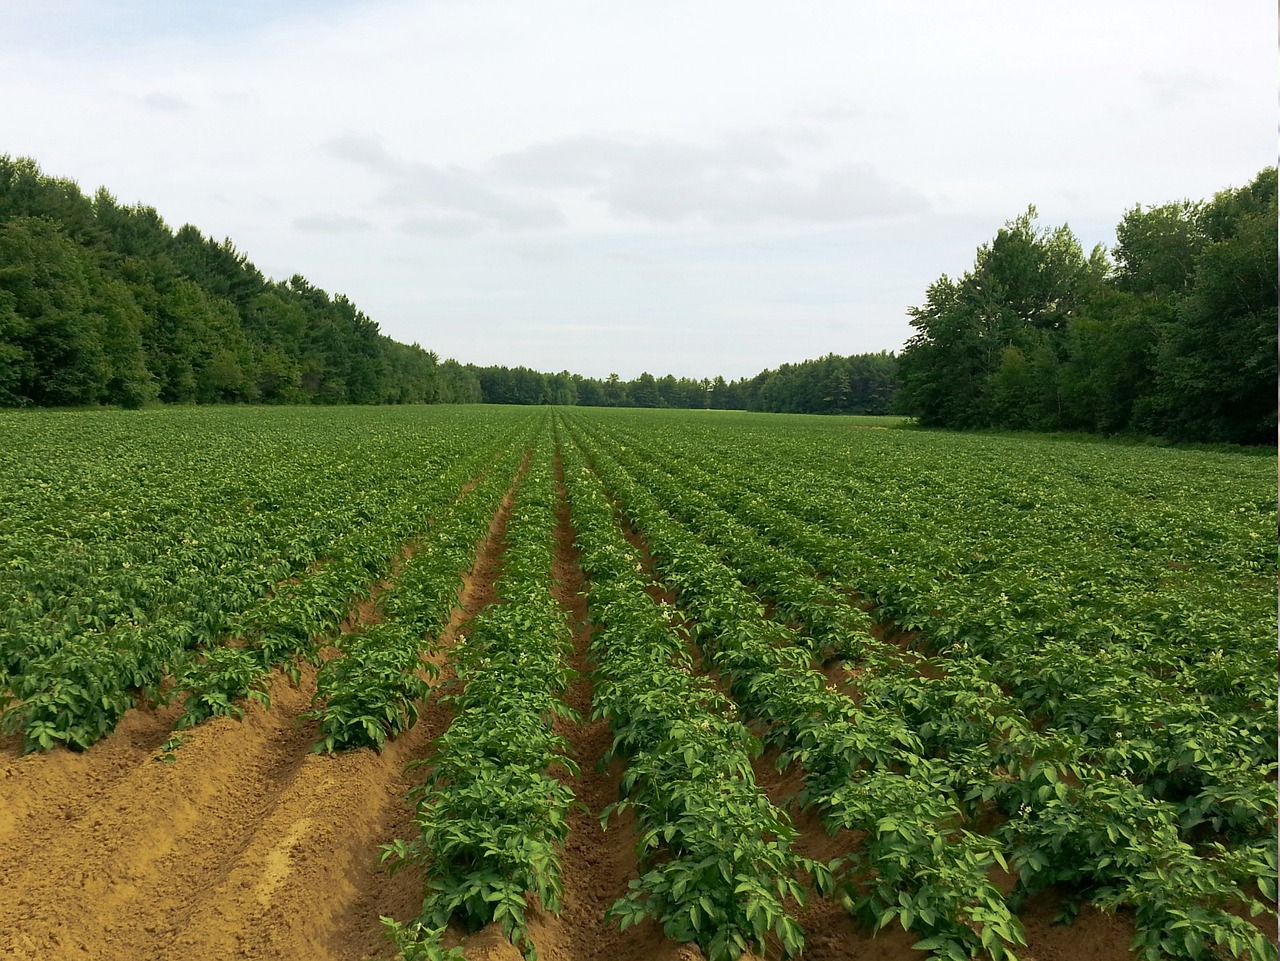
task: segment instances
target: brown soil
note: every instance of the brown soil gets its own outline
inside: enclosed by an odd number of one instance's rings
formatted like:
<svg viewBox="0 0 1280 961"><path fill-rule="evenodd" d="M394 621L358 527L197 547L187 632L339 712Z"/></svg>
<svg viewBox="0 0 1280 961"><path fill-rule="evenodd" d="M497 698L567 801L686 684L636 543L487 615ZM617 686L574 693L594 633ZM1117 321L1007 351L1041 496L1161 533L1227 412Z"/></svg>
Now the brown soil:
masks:
<svg viewBox="0 0 1280 961"><path fill-rule="evenodd" d="M399 551L392 559L386 576L370 586L366 597L356 602L350 609L339 627L339 634L350 634L373 626L383 621L383 613L381 607L381 598L395 586L396 577L406 562L412 558L419 548L420 541L417 537L402 545Z"/></svg>
<svg viewBox="0 0 1280 961"><path fill-rule="evenodd" d="M419 910L421 881L410 868L391 877L379 863L379 845L414 831L405 795L421 773L403 770L406 762L423 754L448 725L448 711L435 699L427 700L416 726L389 744L381 755L367 749L329 757L309 753L319 734L316 721L303 719L314 692L314 669L306 667L296 688L278 673L270 683L271 710L249 703L243 720L216 718L189 731L170 764L157 761L179 707L131 711L109 737L82 754L61 750L21 758L19 742L9 738L0 757L0 872L7 896L0 900L0 958L109 961L172 957L352 961L390 952L377 917L412 918ZM445 649L470 612L491 601L510 495L492 524L439 646ZM377 619L372 610L348 618L348 628Z"/></svg>
<svg viewBox="0 0 1280 961"><path fill-rule="evenodd" d="M604 771L599 764L612 743L612 734L605 720L590 721L592 689L588 678L588 647L592 634L584 592L587 588L573 541L563 483L563 472L557 456L556 474L559 497L553 571L556 597L567 612L574 630L571 666L577 674L565 694L565 702L582 716L583 724L558 723L557 730L566 736L582 776L566 780L586 810L576 809L570 815L570 830L563 853L564 889L562 911L559 918L540 913L531 919L530 932L542 961L691 961L702 956L698 951L665 938L657 925L645 924L622 931L604 919L606 910L627 891L628 882L638 874L635 854L634 820L630 813L611 820L606 830L600 826L600 812L620 797L619 780L623 762L616 760ZM489 955L472 952L476 945L467 940L468 957L479 958ZM513 956L494 953L493 958Z"/></svg>

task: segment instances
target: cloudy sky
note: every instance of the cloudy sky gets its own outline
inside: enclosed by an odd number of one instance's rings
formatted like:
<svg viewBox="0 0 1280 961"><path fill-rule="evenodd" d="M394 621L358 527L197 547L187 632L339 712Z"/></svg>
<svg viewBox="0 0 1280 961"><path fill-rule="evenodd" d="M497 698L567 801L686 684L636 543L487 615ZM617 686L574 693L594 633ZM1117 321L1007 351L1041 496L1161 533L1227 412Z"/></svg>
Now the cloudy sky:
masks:
<svg viewBox="0 0 1280 961"><path fill-rule="evenodd" d="M1114 225L1128 207L1201 197L1247 182L1276 155L1276 6L1269 0L1094 0L1058 5L1018 0L679 0L221 0L5 0L0 58L0 153L34 158L46 172L155 207L174 229L190 221L211 237L229 237L269 277L302 274L315 285L346 294L392 336L461 360L633 377L640 372L736 377L815 356L899 349L911 332L905 312L941 273L960 274L1001 224L1035 203L1043 225L1069 223L1085 246L1112 242Z"/></svg>

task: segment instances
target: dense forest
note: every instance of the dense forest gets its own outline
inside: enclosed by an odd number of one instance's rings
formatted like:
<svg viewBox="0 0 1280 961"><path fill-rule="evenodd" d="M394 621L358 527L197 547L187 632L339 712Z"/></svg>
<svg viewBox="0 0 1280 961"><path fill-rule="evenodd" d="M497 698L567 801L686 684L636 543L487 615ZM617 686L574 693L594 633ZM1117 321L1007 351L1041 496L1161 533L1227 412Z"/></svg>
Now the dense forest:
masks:
<svg viewBox="0 0 1280 961"><path fill-rule="evenodd" d="M32 160L0 157L0 406L53 406L107 404L136 407L149 403L382 403L479 401L479 386L474 374L416 345L404 345L380 334L377 325L344 296L331 296L298 274L283 282L268 280L228 239L218 243L188 224L174 233L150 206L122 206L104 189L86 198L74 182L44 175Z"/></svg>
<svg viewBox="0 0 1280 961"><path fill-rule="evenodd" d="M283 283L268 279L228 240L214 241L189 224L173 232L152 207L122 205L103 188L89 199L73 181L44 175L34 161L0 156L0 406L73 406L102 404L136 407L151 403L484 403L703 408L712 407L796 412L886 413L895 385L893 354L843 358L832 355L732 382L643 375L624 383L616 374L602 380L569 373L545 374L523 368L464 366L421 347L392 341L344 295L331 295L296 274Z"/></svg>
<svg viewBox="0 0 1280 961"><path fill-rule="evenodd" d="M1275 444L1277 424L1277 171L1268 167L1247 187L1222 191L1209 201L1132 207L1121 219L1110 259L1100 246L1087 256L1068 227L1039 228L1034 209L1011 221L978 251L973 268L956 281L945 275L928 288L924 305L910 310L915 333L899 357L900 407L927 426L1137 433L1180 441Z"/></svg>

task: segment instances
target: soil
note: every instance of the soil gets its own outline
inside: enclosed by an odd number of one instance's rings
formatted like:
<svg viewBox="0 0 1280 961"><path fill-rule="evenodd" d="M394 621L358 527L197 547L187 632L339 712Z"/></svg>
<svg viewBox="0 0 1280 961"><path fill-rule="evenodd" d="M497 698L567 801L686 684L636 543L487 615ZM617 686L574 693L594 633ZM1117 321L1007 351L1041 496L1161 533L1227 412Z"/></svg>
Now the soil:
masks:
<svg viewBox="0 0 1280 961"><path fill-rule="evenodd" d="M379 754L367 749L329 757L311 754L319 723L304 717L315 690L314 668L304 667L296 688L280 673L271 679L271 709L250 702L243 719L215 718L187 732L171 763L159 761L181 706L130 711L111 735L83 754L63 750L20 757L20 739L8 738L0 747L0 870L7 896L0 900L0 958L112 961L173 957L352 961L389 952L378 917L412 918L420 907L421 878L408 869L391 876L380 864L380 845L412 834L414 825L405 797L421 773L403 770L407 761L424 756L450 720L437 698L425 701L418 723ZM492 601L510 493L482 545L439 646L444 651L470 615ZM354 606L343 627L351 631L377 622L377 597L391 586L389 579L371 586L370 599ZM452 674L445 657L440 682ZM411 554L407 546L394 569Z"/></svg>
<svg viewBox="0 0 1280 961"><path fill-rule="evenodd" d="M181 706L130 711L110 736L83 754L62 750L20 757L20 739L0 740L0 958L18 961L133 961L140 958L269 959L276 961L353 961L391 956L378 916L409 920L419 911L422 877L411 867L390 876L379 862L380 846L415 829L405 795L422 774L405 763L429 755L431 742L449 726L449 712L435 697L426 700L417 725L390 743L382 755L365 749L331 757L309 752L318 735L316 721L303 718L315 689L314 670L305 667L297 687L278 674L270 684L271 708L249 703L243 720L216 718L189 731L170 764L159 760ZM582 724L560 723L583 773L569 782L584 808L573 812L564 857L564 908L559 918L533 911L529 929L543 961L699 961L700 951L669 939L653 923L620 931L603 917L636 873L633 820L622 816L601 829L599 815L617 797L621 761L600 769L611 738L606 722L591 721L588 646L592 632L584 597L586 584L573 544L557 461L561 498L556 532L555 593L574 627L573 680L565 698L583 717ZM1022 913L1029 943L1022 961L1129 961L1132 928L1127 919L1085 908L1072 928L1052 924L1061 902L1048 891L1029 901ZM919 961L914 938L894 925L872 937L833 900L813 896L796 913L807 934L804 961ZM438 683L450 681L449 643L472 615L494 601L511 492L491 524L433 659L443 667ZM778 772L772 750L756 760L756 777L773 803L788 810L798 831L797 850L826 860L856 851L857 832L828 835L816 814L787 806L803 784L794 768ZM521 955L492 927L458 939L471 961L516 961ZM356 631L378 619L377 594L391 586L387 581L343 625ZM672 603L677 598L655 585L655 597Z"/></svg>

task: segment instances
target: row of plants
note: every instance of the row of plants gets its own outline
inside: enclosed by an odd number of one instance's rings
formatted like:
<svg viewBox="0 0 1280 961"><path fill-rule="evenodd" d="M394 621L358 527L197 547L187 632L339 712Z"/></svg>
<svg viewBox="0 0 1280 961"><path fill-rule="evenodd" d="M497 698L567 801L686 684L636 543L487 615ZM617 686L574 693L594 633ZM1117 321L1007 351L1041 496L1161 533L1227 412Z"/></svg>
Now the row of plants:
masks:
<svg viewBox="0 0 1280 961"><path fill-rule="evenodd" d="M587 607L596 630L591 645L594 717L607 718L615 738L609 755L627 759L621 782L622 799L602 815L606 825L627 810L635 815L636 852L641 874L630 882L628 894L609 908L608 916L624 927L649 917L659 922L669 938L697 944L710 961L731 961L750 951L760 954L775 948L787 957L803 949L803 933L789 906L805 902L807 877L824 893L832 890L829 866L801 857L792 846L796 833L787 815L769 802L755 781L751 763L761 745L739 719L732 703L706 679L693 675L687 637L675 626L674 612L655 602L646 591L650 584L642 558L624 537L609 499L574 447L561 447L570 513L583 568L590 582Z"/></svg>
<svg viewBox="0 0 1280 961"><path fill-rule="evenodd" d="M855 660L866 645L876 643L868 636L873 621L842 585L822 578L814 567L796 555L769 540L725 510L700 488L671 483L670 476L654 463L636 454L635 448L610 447L615 457L635 478L659 491L664 508L691 529L702 542L716 551L718 559L732 569L737 577L769 599L773 619L800 626L802 640L820 662L832 659Z"/></svg>
<svg viewBox="0 0 1280 961"><path fill-rule="evenodd" d="M456 919L470 931L495 921L529 961L537 961L536 948L529 936L527 918L531 899L542 910L558 915L563 891L561 852L575 795L557 771L574 777L579 773L564 737L555 730L557 720L580 721L560 697L573 674L567 665L572 639L566 613L552 594L553 529L556 502L550 448L544 432L532 450L527 472L515 491L510 511L495 602L477 613L460 632L449 656L456 670L455 688L443 700L453 709L453 721L425 760L426 779L414 789L416 836L387 845L383 857L395 869L414 863L425 871L424 899L419 917L408 923L388 921L389 932L406 960L461 957L461 951L445 951L441 940L450 921Z"/></svg>
<svg viewBox="0 0 1280 961"><path fill-rule="evenodd" d="M394 587L378 600L384 619L372 626L338 637L339 653L321 664L317 673L314 717L319 718L322 738L315 746L317 754L366 746L381 750L387 739L417 723L418 702L428 694L428 679L438 676L438 667L423 658L434 652L464 589L464 574L473 567L477 551L506 492L517 482L525 449L522 441L511 445L476 486L464 492L430 530L396 574Z"/></svg>
<svg viewBox="0 0 1280 961"><path fill-rule="evenodd" d="M1275 834L1275 692L1266 685L1264 664L1275 661L1246 612L1234 624L1247 642L1229 654L1222 647L1205 650L1204 643L1234 643L1220 618L1180 618L1184 629L1158 633L1158 625L1176 618L1158 612L1167 563L1148 576L1146 592L1132 583L1141 577L1133 569L1117 584L1100 577L1056 620L1030 618L1014 598L1027 581L1052 581L1045 573L1068 564L1063 545L1028 548L1009 533L1010 551L994 551L984 576L921 576L917 556L874 565L864 560L870 525L851 520L852 502L816 478L806 491L770 484L770 498L727 495L760 524L781 507L810 529L792 541L878 599L876 616L891 620L909 608L908 625L921 629L938 651L991 663L988 674L1008 687L1043 730L1081 739L1080 753L1094 767L1139 782L1151 796L1175 804L1184 836L1206 825L1230 841L1250 842ZM1015 572L1006 557L1015 551L1025 558L1033 549L1041 562ZM950 546L930 543L918 549L927 561L942 562ZM1185 637L1185 624L1198 624L1201 633L1195 646ZM1125 616L1139 606L1131 621L1102 606L1110 598ZM1002 534L992 521L986 535L991 541ZM700 474L694 482L726 489ZM1124 591L1136 591L1137 604Z"/></svg>
<svg viewBox="0 0 1280 961"><path fill-rule="evenodd" d="M128 632L118 630L72 638L51 654L37 659L26 673L11 680L10 689L17 700L0 721L6 730L24 732L26 750L46 749L56 742L84 749L109 732L136 700L139 688L156 699L182 698L184 707L174 726L186 729L214 715L240 716L245 697L267 703L266 690L274 667L288 664L296 675L298 658L318 662L319 638L334 630L353 604L367 598L371 585L386 575L401 547L421 529L430 513L456 495L459 485L484 462L474 457L443 476L444 485L400 487L378 491L368 499L384 509L338 541L324 563L281 586L237 615L220 617L220 623L201 633L185 632L166 617ZM174 685L161 693L161 680L171 674ZM218 597L217 589L201 588Z"/></svg>
<svg viewBox="0 0 1280 961"><path fill-rule="evenodd" d="M899 711L869 709L827 686L825 677L810 666L810 654L792 628L766 618L763 605L704 544L663 509L667 485L654 490L652 476L641 485L602 446L578 435L595 468L629 520L647 540L665 582L677 588L699 646L746 715L766 726L765 742L779 748L779 765L798 764L806 776L799 802L818 809L829 827L866 831L867 839L838 871L836 880L852 911L875 930L896 920L923 936L916 946L944 957L988 956L999 959L1015 957L1014 949L1025 942L1021 926L988 876L994 865L1006 866L997 842L972 830L946 763L926 756L923 741ZM899 660L897 677L911 677Z"/></svg>
<svg viewBox="0 0 1280 961"><path fill-rule="evenodd" d="M195 629L212 634L224 633L224 619L280 582L303 572L347 530L367 523L380 513L379 493L412 482L411 465L425 463L442 471L465 454L444 431L389 453L380 439L294 433L279 425L237 437L211 426L197 438L170 417L144 419L128 437L104 429L104 444L91 446L72 434L80 418L51 417L45 426L57 455L51 463L10 462L5 480L13 484L12 513L0 521L0 539L7 561L0 574L0 658L8 675L21 674L31 661L77 636L143 627L161 617L180 624L185 613ZM336 440L357 447L318 446ZM0 427L25 423L15 417Z"/></svg>
<svg viewBox="0 0 1280 961"><path fill-rule="evenodd" d="M23 580L25 567L13 564L15 589L53 599L37 606L38 623L23 623L11 610L8 639L23 638L6 649L10 675L0 693L0 729L23 733L26 750L47 749L59 743L82 750L106 734L139 699L158 700L172 675L189 695L185 725L211 713L236 712L235 698L262 695L263 671L311 645L311 639L347 611L352 593L368 586L437 505L452 497L465 478L485 465L485 455L462 442L470 425L463 420L423 423L417 431L368 430L354 417L300 420L289 416L249 435L245 420L208 424L209 447L225 459L221 467L183 445L192 440L181 412L159 412L135 428L134 460L158 463L159 482L124 475L118 454L84 464L84 478L67 486L89 491L104 514L128 518L123 533L106 520L103 534L78 545L105 580L130 576L132 556L150 556L155 580L167 583L164 591L130 603L150 607L134 621L113 623L100 630L48 612L75 610L81 587L60 580ZM52 538L62 518L70 536L78 526L75 497L60 504L31 506L26 513L41 516L45 538ZM18 486L47 486L55 468L24 463ZM51 423L67 422L67 433L50 431L46 443L72 442L79 417L50 415ZM149 519L149 494L163 493L154 526ZM177 544L170 544L173 523L183 530ZM27 425L30 420L14 417L0 426ZM439 476L446 476L453 490L438 487ZM189 498L185 515L178 500Z"/></svg>
<svg viewBox="0 0 1280 961"><path fill-rule="evenodd" d="M982 501L972 487L977 449L941 464L921 464L928 480L882 481L879 500L865 497L869 471L826 446L802 456L784 450L786 473L765 470L769 459L747 445L722 445L709 457L705 439L668 429L661 435L622 430L608 433L628 457L662 464L686 485L705 491L736 516L829 574L883 598L898 580L907 591L933 590L916 612L923 638L946 654L943 679L923 678L904 686L892 672L859 671L860 708L899 707L952 769L951 783L964 786L969 802L996 802L1003 820L996 833L1020 875L1015 901L1052 883L1071 893L1068 903L1133 908L1138 930L1135 946L1147 957L1205 957L1220 951L1255 958L1274 957L1274 945L1234 912L1258 913L1275 898L1274 768L1253 754L1267 730L1274 751L1275 718L1246 703L1252 722L1225 719L1197 728L1224 700L1220 686L1193 684L1214 672L1200 670L1178 634L1126 636L1124 624L1109 624L1108 640L1074 644L1039 634L1032 620L1002 655L990 625L1017 630L986 578L947 568L979 535L988 542L969 560L1006 578L1052 583L1065 558L1084 550L1085 572L1099 578L1081 600L1096 613L1121 584L1156 581L1156 597L1169 598L1161 578L1180 569L1162 560L1154 577L1150 566L1164 553L1150 546L1105 562L1091 562L1085 549L1103 523L1110 531L1153 525L1150 518L1094 515L1076 503L1032 537L1007 496L958 519L941 511L941 501ZM1234 520L1204 522L1208 531L1250 533L1240 516L1255 508L1238 490ZM1042 502L1061 497L1048 473L1025 485ZM951 600L961 593L967 630L949 635ZM1252 538L1236 536L1237 574L1249 571ZM1104 468L1079 451L1078 472L1093 482ZM995 609L984 638L972 616L983 602ZM1190 535L1174 532L1151 539L1164 546L1188 543ZM875 525L878 518L906 535L893 545ZM947 704L960 694L970 714L967 720ZM1241 685L1258 697L1257 669ZM1149 669L1161 663L1185 665L1182 671ZM869 432L847 446L866 449ZM1006 540L1012 559L994 548ZM1206 658L1220 673L1222 656ZM1041 562L1020 570L1031 554ZM1114 566L1123 576L1104 576Z"/></svg>

